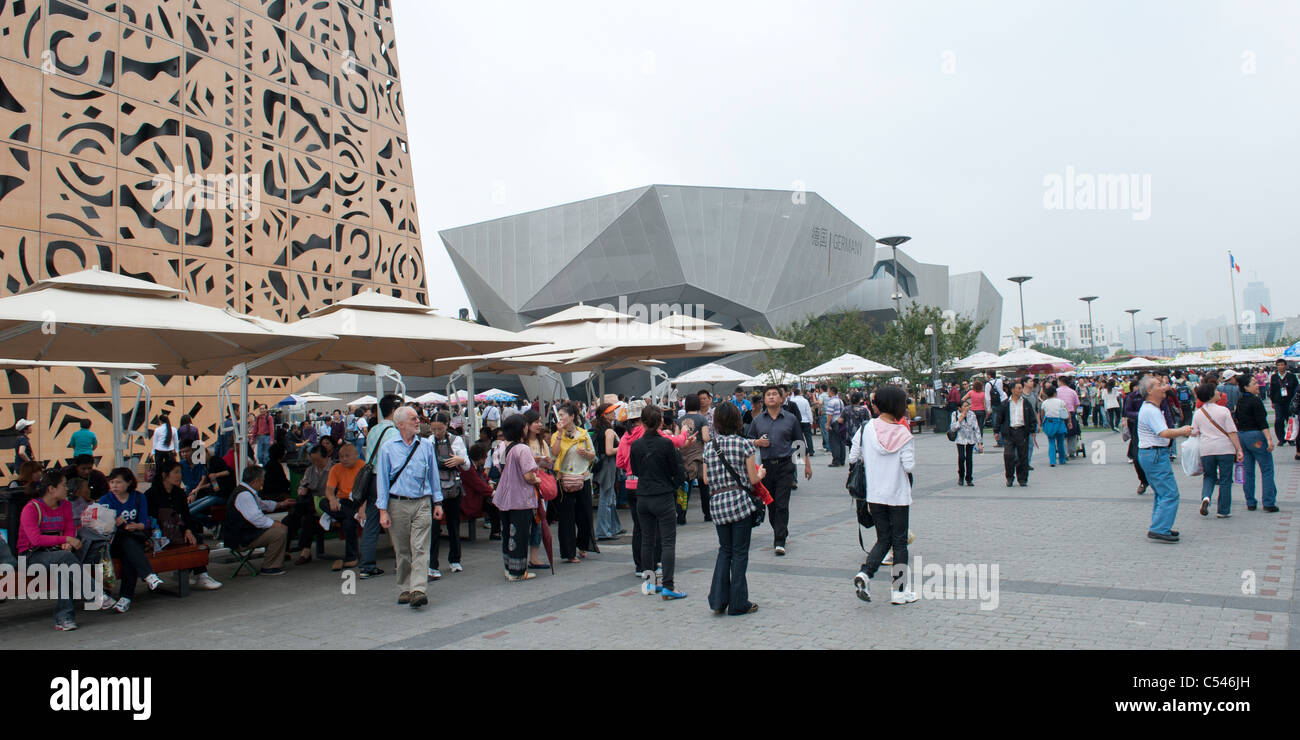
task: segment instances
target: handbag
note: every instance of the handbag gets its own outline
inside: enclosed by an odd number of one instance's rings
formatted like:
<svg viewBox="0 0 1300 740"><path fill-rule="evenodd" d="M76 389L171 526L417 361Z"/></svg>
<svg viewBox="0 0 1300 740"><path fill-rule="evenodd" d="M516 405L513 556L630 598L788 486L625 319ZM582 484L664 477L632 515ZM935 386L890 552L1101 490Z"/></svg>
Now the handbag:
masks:
<svg viewBox="0 0 1300 740"><path fill-rule="evenodd" d="M158 524L162 535L173 543L184 543L184 539L187 529L180 514L171 508L161 506L158 510Z"/></svg>
<svg viewBox="0 0 1300 740"><path fill-rule="evenodd" d="M559 491L555 477L549 472L539 468L535 472L539 482L535 486L538 496L545 501L553 501L558 497Z"/></svg>
<svg viewBox="0 0 1300 740"><path fill-rule="evenodd" d="M357 473L354 480L353 491L353 498L365 504L377 500L377 481L375 474L374 461L384 442L387 432L396 427L390 427L385 429L372 451L370 456L366 463Z"/></svg>
<svg viewBox="0 0 1300 740"><path fill-rule="evenodd" d="M951 417L950 426L946 434L948 440L954 442L955 442L958 434L960 423L957 419L957 412L953 412Z"/></svg>

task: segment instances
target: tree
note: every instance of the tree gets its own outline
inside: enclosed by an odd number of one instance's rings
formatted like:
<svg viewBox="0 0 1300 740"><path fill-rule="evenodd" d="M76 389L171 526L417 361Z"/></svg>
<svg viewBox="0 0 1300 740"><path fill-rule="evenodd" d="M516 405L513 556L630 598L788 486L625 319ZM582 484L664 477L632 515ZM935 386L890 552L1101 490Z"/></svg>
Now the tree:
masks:
<svg viewBox="0 0 1300 740"><path fill-rule="evenodd" d="M1212 351L1224 351L1228 348L1221 342L1216 341L1208 348Z"/></svg>
<svg viewBox="0 0 1300 740"><path fill-rule="evenodd" d="M900 369L900 374L914 386L928 384L931 366L930 338L925 335L926 326L935 326L939 331L936 338L939 367L949 360L962 358L972 353L985 322L976 323L969 317L946 315L939 307L912 304L904 308L902 316L880 327L873 326L861 312L843 312L808 318L777 329L772 334L777 338L806 345L799 349L771 351L756 364L762 372L778 368L797 374L845 353L853 353Z"/></svg>

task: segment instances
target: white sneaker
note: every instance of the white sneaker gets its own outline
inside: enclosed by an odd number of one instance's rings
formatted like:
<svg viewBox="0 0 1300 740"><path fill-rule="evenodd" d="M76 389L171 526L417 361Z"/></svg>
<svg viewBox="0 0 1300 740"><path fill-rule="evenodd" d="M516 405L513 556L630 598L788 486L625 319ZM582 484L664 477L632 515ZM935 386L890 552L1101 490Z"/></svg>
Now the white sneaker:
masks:
<svg viewBox="0 0 1300 740"><path fill-rule="evenodd" d="M111 609L119 613L125 613L129 610L131 603L131 598L119 598Z"/></svg>
<svg viewBox="0 0 1300 740"><path fill-rule="evenodd" d="M144 579L147 585L151 591L156 590L164 584L164 581L156 574L151 574Z"/></svg>
<svg viewBox="0 0 1300 740"><path fill-rule="evenodd" d="M442 576L441 572L438 569L430 568L428 570L428 580L439 580Z"/></svg>
<svg viewBox="0 0 1300 740"><path fill-rule="evenodd" d="M881 565L886 566L891 566L894 564L893 553L892 549L885 557L881 562Z"/></svg>
<svg viewBox="0 0 1300 740"><path fill-rule="evenodd" d="M900 591L891 591L891 599L890 603L894 605L901 605L907 603L907 593Z"/></svg>
<svg viewBox="0 0 1300 740"><path fill-rule="evenodd" d="M458 562L454 562L450 564L450 569L452 573L463 572L464 570L463 566Z"/></svg>
<svg viewBox="0 0 1300 740"><path fill-rule="evenodd" d="M222 587L222 583L217 581L206 572L199 575L191 585L199 589L206 590L215 590Z"/></svg>
<svg viewBox="0 0 1300 740"><path fill-rule="evenodd" d="M913 591L909 589L909 590L902 592L904 593L904 597L907 603L913 603L919 600L918 595Z"/></svg>
<svg viewBox="0 0 1300 740"><path fill-rule="evenodd" d="M101 610L109 610L113 608L116 602L113 598L106 593L100 595L97 605L97 608Z"/></svg>
<svg viewBox="0 0 1300 740"><path fill-rule="evenodd" d="M858 598L866 602L870 602L869 579L863 571L855 575L853 580Z"/></svg>
<svg viewBox="0 0 1300 740"><path fill-rule="evenodd" d="M786 554L786 550L783 545L779 545L774 547L774 552L776 556L783 556Z"/></svg>

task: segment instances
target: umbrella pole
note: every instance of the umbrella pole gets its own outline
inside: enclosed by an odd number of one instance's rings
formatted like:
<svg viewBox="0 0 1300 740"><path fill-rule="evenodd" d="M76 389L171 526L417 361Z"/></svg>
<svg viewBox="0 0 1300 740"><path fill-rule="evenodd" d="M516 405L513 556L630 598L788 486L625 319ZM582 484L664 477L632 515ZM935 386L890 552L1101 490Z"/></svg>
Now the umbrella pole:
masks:
<svg viewBox="0 0 1300 740"><path fill-rule="evenodd" d="M467 385L467 417L466 421L470 434L470 440L478 440L479 431L475 409L475 397L474 368L472 364L467 363L461 367L461 373L465 376Z"/></svg>
<svg viewBox="0 0 1300 740"><path fill-rule="evenodd" d="M120 383L124 372L116 369L108 371L111 387L111 412L113 443L113 468L124 467L123 456L125 444L122 419Z"/></svg>
<svg viewBox="0 0 1300 740"><path fill-rule="evenodd" d="M248 374L242 366L239 378L240 398L239 417L236 424L237 434L238 455L240 480L242 480L242 472L248 465L248 441L247 418L249 409L248 404Z"/></svg>

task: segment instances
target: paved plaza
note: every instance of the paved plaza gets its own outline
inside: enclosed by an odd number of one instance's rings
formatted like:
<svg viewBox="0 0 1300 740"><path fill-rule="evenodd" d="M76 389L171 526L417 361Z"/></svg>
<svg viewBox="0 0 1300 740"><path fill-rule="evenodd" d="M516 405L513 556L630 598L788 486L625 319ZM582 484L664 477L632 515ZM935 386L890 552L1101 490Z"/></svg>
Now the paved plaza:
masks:
<svg viewBox="0 0 1300 740"><path fill-rule="evenodd" d="M927 563L998 565L997 600L923 598L913 605L891 606L885 568L873 582L873 603L857 600L850 580L862 559L850 501L843 487L846 468L828 469L829 455L814 457L814 477L793 495L788 556L774 557L768 524L756 531L749 569L750 597L762 607L756 614L738 617L714 616L706 598L717 546L713 527L703 523L695 500L687 526L678 528L678 585L690 598L672 603L641 595L630 556L630 536L608 545L580 565L561 564L528 583L505 583L499 544L481 530L477 542L465 545L464 573L446 575L429 587L430 605L420 611L397 605L390 549L380 552L384 577L352 583L356 593L344 593L344 581L321 560L289 569L285 577L230 577L234 565L216 563L211 570L227 586L183 599L141 591L128 615L78 612L80 631L54 633L48 601L0 603L0 644L10 648L636 648L1300 648L1300 602L1296 598L1298 535L1292 524L1300 472L1290 447L1276 453L1280 513L1246 512L1240 486L1234 486L1233 517L1223 520L1198 516L1200 481L1175 473L1183 491L1177 523L1183 542L1173 546L1146 539L1152 495L1135 496L1136 480L1118 434L1095 432L1085 438L1105 442L1106 465L1077 460L1065 467L1049 468L1044 450L1037 451L1029 488L1005 488L1001 455L989 434L985 454L975 456L976 487L957 487L953 447L944 436L927 432L917 437L912 554ZM625 527L631 528L628 511L619 511Z"/></svg>

